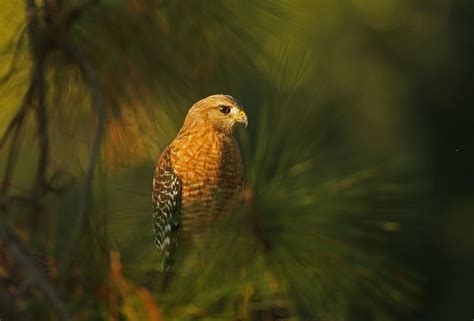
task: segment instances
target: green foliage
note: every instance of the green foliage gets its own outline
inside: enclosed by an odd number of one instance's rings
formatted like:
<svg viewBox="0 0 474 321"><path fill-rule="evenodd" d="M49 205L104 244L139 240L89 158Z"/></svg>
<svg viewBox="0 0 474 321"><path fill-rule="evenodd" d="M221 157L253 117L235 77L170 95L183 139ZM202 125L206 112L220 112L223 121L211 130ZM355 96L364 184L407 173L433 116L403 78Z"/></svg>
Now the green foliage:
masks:
<svg viewBox="0 0 474 321"><path fill-rule="evenodd" d="M269 320L450 320L450 314L470 318L468 300L445 299L443 291L470 293L473 240L468 234L472 170L472 120L472 113L464 112L460 118L438 111L454 102L461 108L474 99L465 84L470 80L472 44L468 31L474 8L468 1L332 1L213 1L183 0L58 1L38 1L39 32L49 49L44 65L50 158L45 174L59 190L46 192L37 203L3 202L8 197L29 197L34 186L40 148L33 109L26 117L19 136L19 150L9 188L0 197L0 213L28 252L46 254L47 274L74 320L203 320L226 319ZM151 180L159 153L178 131L188 108L199 98L221 92L233 95L243 104L249 117L249 128L236 131L244 159L246 185L243 204L196 245L183 248L168 287L162 287L161 258L154 247L151 220ZM8 0L0 14L1 72L7 74L12 61L13 71L1 84L0 134L19 107L34 70L27 33L24 6ZM2 261L3 248L9 246L0 225L0 283L7 291L0 290L0 318L47 320L59 316L46 302L41 288L31 283L22 266L11 260ZM91 87L76 61L57 43L76 44L97 73L107 115L105 134L93 187L93 201L88 230L79 227L85 179L97 122L92 105ZM463 262L457 270L466 283L454 282L442 270L452 262ZM456 124L440 144L436 126L443 123ZM10 153L5 146L0 153L2 175ZM443 155L461 149L463 159ZM460 80L455 71L465 70Z"/></svg>

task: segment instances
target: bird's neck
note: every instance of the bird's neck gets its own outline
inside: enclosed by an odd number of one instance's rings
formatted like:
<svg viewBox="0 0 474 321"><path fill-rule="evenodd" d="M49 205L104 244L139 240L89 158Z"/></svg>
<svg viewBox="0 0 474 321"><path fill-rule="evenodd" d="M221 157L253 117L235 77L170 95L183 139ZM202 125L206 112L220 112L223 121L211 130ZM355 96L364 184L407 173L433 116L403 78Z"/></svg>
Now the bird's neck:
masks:
<svg viewBox="0 0 474 321"><path fill-rule="evenodd" d="M189 164L196 164L202 162L205 158L206 162L209 162L220 164L224 153L228 153L235 150L237 146L233 137L225 133L209 128L199 128L199 130L191 130L180 133L170 146L172 162L174 165L175 170L179 176L189 169Z"/></svg>
<svg viewBox="0 0 474 321"><path fill-rule="evenodd" d="M186 117L185 121L177 137L188 135L199 135L206 134L220 136L229 136L229 138L232 138L233 132L233 125L216 127L216 125L206 118Z"/></svg>
<svg viewBox="0 0 474 321"><path fill-rule="evenodd" d="M204 121L187 121L183 125L181 129L176 138L177 140L186 139L190 139L198 141L204 138L221 140L224 142L230 139L233 140L233 129L225 127L220 128L216 128L212 123Z"/></svg>
<svg viewBox="0 0 474 321"><path fill-rule="evenodd" d="M189 149L193 153L198 151L202 145L213 145L210 147L217 148L221 148L225 145L234 141L234 139L232 135L232 131L229 131L217 129L211 124L189 124L188 122L187 126L183 126L183 127L176 137L175 142L179 141L179 144L184 148Z"/></svg>

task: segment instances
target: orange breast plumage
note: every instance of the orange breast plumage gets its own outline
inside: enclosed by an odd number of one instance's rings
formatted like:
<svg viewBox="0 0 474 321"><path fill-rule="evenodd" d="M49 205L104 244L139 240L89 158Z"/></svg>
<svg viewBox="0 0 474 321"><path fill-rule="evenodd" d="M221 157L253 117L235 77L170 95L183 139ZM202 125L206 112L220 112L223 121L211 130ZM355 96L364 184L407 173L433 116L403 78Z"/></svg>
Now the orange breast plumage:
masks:
<svg viewBox="0 0 474 321"><path fill-rule="evenodd" d="M239 196L242 183L241 157L235 140L221 133L208 131L204 134L197 133L175 140L170 147L171 153L171 161L175 172L182 184L181 217L182 230L187 235L193 237L203 233L212 222L228 212Z"/></svg>

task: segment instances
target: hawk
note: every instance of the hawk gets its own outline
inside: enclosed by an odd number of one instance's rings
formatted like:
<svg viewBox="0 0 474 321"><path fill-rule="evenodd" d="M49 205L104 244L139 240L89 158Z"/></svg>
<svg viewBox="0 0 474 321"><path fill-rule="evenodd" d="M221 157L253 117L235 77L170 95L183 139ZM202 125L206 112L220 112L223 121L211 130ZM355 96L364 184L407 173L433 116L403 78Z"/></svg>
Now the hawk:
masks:
<svg viewBox="0 0 474 321"><path fill-rule="evenodd" d="M239 200L242 187L242 162L238 146L233 136L233 129L237 123L243 123L246 127L248 122L247 116L238 102L231 96L220 94L210 96L197 102L191 107L177 136L165 149L158 160L153 181L153 227L156 245L163 255L163 269L168 270L179 238L193 241L199 236L220 217L228 213L233 205Z"/></svg>

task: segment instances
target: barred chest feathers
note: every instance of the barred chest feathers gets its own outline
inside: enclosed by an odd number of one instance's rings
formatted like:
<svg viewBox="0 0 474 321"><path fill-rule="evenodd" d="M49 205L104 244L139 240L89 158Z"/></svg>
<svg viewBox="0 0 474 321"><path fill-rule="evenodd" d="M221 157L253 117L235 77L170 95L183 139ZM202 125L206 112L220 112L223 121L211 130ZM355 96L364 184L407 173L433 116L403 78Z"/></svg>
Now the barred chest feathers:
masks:
<svg viewBox="0 0 474 321"><path fill-rule="evenodd" d="M182 188L181 221L183 233L193 237L200 233L208 225L218 217L227 214L239 198L242 185L242 165L239 149L235 140L231 135L211 129L201 130L178 137L170 146L171 161L175 173L180 179Z"/></svg>

